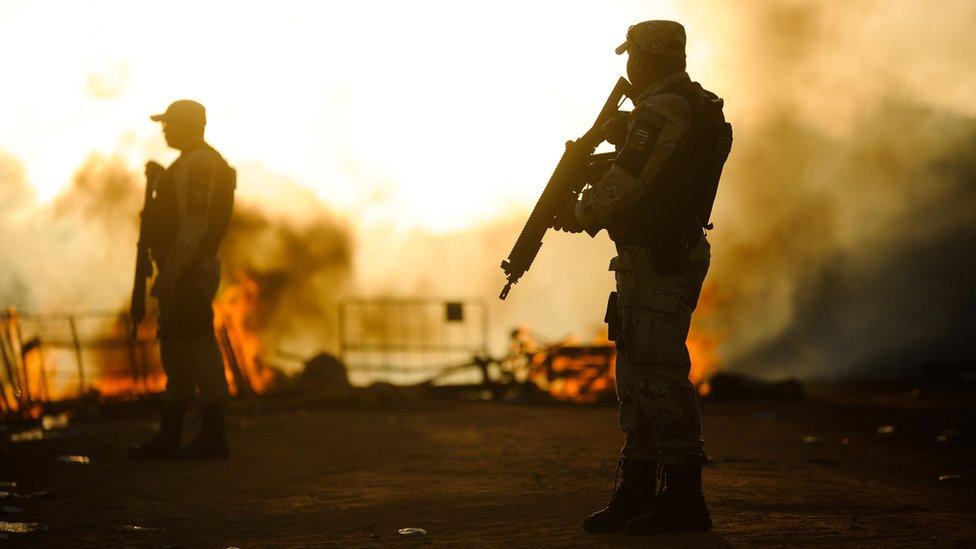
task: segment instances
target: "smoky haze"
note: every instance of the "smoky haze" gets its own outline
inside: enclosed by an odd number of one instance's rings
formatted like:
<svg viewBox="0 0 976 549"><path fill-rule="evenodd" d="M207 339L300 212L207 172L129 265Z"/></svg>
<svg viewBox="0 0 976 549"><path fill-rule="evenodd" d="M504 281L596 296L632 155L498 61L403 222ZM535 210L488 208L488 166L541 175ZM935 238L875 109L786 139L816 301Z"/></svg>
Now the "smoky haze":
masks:
<svg viewBox="0 0 976 549"><path fill-rule="evenodd" d="M976 82L967 60L976 43L969 30L976 21L976 6L966 1L927 5L920 2L789 2L746 6L714 3L714 36L732 45L721 58L728 81L729 112L737 126L737 140L717 206L714 267L711 278L724 302L718 314L727 336L724 352L728 366L774 375L825 376L900 373L928 362L971 360L976 353L964 343L973 334L976 292L972 283L976 262L971 254L976 236L976 171L973 160L976 128L970 97Z"/></svg>
<svg viewBox="0 0 976 549"><path fill-rule="evenodd" d="M904 372L931 362L971 360L976 305L974 245L976 241L976 106L971 100L976 83L970 60L975 47L976 5L970 2L693 2L679 5L689 36L689 73L726 99L726 110L737 135L715 207L712 269L706 282L716 303L694 321L697 329L720 332L722 366L771 376L794 375L814 377ZM601 329L606 295L614 283L606 268L614 250L607 238L550 234L537 261L504 303L496 299L504 279L497 264L507 255L531 204L513 205L509 216L454 232L402 231L381 222L362 223L351 214L340 217L313 195L240 166L243 175L289 189L269 203L243 192L224 252L225 283L245 275L260 283L263 299L257 321L269 352L279 348L299 353L335 348L335 303L345 295L473 297L490 304L493 349L501 351L510 328L525 323L544 338L591 337ZM0 158L0 302L31 310L117 310L127 303L142 177L112 157L92 157L79 169L71 185L53 203L38 205L15 158ZM532 154L555 165L562 143L539 143ZM492 82L508 79L502 66L484 68ZM545 181L532 178L521 184L541 191ZM483 156L504 160L504 151L484 151Z"/></svg>
<svg viewBox="0 0 976 549"><path fill-rule="evenodd" d="M722 366L770 376L822 377L901 374L928 363L972 360L976 353L968 343L976 325L975 260L972 253L976 236L976 107L970 101L976 82L969 60L976 43L970 31L976 21L976 6L968 2L947 2L932 6L919 2L713 2L686 4L689 40L708 39L712 63L705 72L689 66L692 76L727 99L726 111L736 128L736 140L716 204L712 270L707 281L717 302L709 316L695 318L696 329L718 332L722 341ZM613 248L602 233L596 240L550 234L536 264L502 305L495 298L502 281L496 263L505 256L520 227L521 217L467 232L416 240L402 250L423 250L413 270L400 261L399 277L387 284L404 291L473 291L491 304L495 322L512 326L524 322L548 337L590 336L599 329L605 297L613 282L605 269ZM555 164L560 144L538 147ZM544 180L525 183L542 188Z"/></svg>
<svg viewBox="0 0 976 549"><path fill-rule="evenodd" d="M5 243L0 249L0 302L27 312L117 312L128 308L127 293L131 287L143 184L141 174L132 173L119 158L93 155L80 167L66 190L49 205L38 207L15 159L4 158L0 167L0 194L3 198ZM305 203L301 213L266 209L246 198L236 201L233 220L221 249L224 288L247 279L258 283L259 307L247 315L248 326L261 335L261 343L269 356L278 350L313 350L335 347L336 301L348 293L353 249L350 230L303 189L280 182L285 203Z"/></svg>

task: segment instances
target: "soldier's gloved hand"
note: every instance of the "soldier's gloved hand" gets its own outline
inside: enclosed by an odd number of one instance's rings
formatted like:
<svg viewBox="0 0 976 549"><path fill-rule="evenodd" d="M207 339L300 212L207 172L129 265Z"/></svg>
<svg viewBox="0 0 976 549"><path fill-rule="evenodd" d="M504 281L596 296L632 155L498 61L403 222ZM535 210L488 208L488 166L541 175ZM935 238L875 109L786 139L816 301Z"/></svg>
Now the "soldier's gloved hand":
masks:
<svg viewBox="0 0 976 549"><path fill-rule="evenodd" d="M625 143L628 130L627 126L629 118L629 114L624 112L618 112L601 125L601 129L604 133L606 141L616 146L619 146Z"/></svg>
<svg viewBox="0 0 976 549"><path fill-rule="evenodd" d="M159 177L166 169L160 164L154 161L148 161L145 166L145 176L148 181L153 181Z"/></svg>
<svg viewBox="0 0 976 549"><path fill-rule="evenodd" d="M554 221L553 228L557 230L572 233L578 233L583 231L583 227L577 218L575 210L577 201L572 199L556 217Z"/></svg>

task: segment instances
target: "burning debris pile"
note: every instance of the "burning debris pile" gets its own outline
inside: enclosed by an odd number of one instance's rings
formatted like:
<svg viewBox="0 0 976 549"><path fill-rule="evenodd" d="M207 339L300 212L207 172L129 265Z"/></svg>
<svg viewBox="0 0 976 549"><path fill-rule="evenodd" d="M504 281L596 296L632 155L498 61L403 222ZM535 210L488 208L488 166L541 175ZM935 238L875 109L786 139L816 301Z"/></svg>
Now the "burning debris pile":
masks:
<svg viewBox="0 0 976 549"><path fill-rule="evenodd" d="M5 410L24 409L33 399L54 400L90 395L121 396L160 391L165 385L152 321L143 324L134 338L123 307L130 283L140 192L139 178L118 159L93 156L78 171L71 185L49 206L37 206L18 164L9 158L0 163L0 195L11 199L0 205L5 211L0 226L12 243L0 250L0 259L8 259L0 270L0 300L11 308L4 318L4 366L0 379L7 395ZM312 206L306 223L291 216L274 215L243 199L239 203L222 252L225 269L222 287L214 303L216 333L224 355L228 380L234 393L243 395L269 391L281 378L282 373L265 359L279 346L310 352L335 343L335 301L346 291L351 263L351 239L347 229L320 206ZM106 304L119 304L117 311L106 310Z"/></svg>
<svg viewBox="0 0 976 549"><path fill-rule="evenodd" d="M555 400L582 403L615 402L615 376L616 348L613 342L608 340L605 331L586 342L572 339L546 345L539 344L528 328L523 326L512 332L508 357L502 361L503 371L514 381L532 383ZM709 386L704 380L718 369L718 345L721 339L707 328L709 306L712 302L712 291L703 292L701 318L692 329L687 342L692 365L689 378L698 385L701 395L707 395Z"/></svg>

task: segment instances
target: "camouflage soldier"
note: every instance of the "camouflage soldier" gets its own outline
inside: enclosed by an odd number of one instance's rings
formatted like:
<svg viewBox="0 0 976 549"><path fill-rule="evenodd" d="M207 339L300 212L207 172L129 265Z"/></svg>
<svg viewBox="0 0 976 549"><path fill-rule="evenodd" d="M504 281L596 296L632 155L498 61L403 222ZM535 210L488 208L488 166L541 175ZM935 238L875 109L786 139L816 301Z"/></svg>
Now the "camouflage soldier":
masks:
<svg viewBox="0 0 976 549"><path fill-rule="evenodd" d="M229 394L221 354L214 335L212 303L220 280L220 264L217 251L230 220L236 176L235 172L217 151L204 141L205 108L195 101L181 100L171 104L163 114L152 116L152 120L161 122L167 144L181 152L180 156L165 170L153 161L147 164L147 177L154 182L155 196L146 212L150 252L158 272L152 291L159 305L159 338L163 365L167 378L164 407L160 429L151 440L129 449L131 459L227 457L229 452L225 436L223 408ZM196 399L198 392L201 415L200 437L184 448L180 447L183 420L187 406Z"/></svg>
<svg viewBox="0 0 976 549"><path fill-rule="evenodd" d="M689 379L690 357L685 343L691 320L710 261L710 246L704 235L721 170L731 145L731 129L722 116L722 100L690 80L685 70L685 30L679 23L668 21L648 21L630 27L626 41L616 53L628 52L627 74L633 86L634 111L623 119L611 120L605 127L608 141L618 145L618 153L612 165L597 184L584 190L580 199L558 217L557 228L574 232L606 228L619 253L609 264L616 276L617 292L612 293L607 318L618 349L616 378L620 408L619 423L626 436L618 471L621 477L606 508L586 518L582 527L589 532L625 531L637 534L706 530L712 526L701 488L702 445L696 389ZM658 470L662 481L658 492Z"/></svg>

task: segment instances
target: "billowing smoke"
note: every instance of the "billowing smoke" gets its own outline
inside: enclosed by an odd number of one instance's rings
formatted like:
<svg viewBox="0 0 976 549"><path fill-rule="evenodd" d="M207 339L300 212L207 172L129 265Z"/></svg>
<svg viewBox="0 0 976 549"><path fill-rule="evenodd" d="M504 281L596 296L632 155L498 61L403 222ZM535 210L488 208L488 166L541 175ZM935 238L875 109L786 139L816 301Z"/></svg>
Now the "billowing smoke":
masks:
<svg viewBox="0 0 976 549"><path fill-rule="evenodd" d="M68 189L51 204L38 205L15 158L3 158L0 179L3 213L0 228L4 244L0 249L0 303L30 312L114 312L122 307L126 288L131 285L137 227L134 212L139 212L141 195L137 185L138 179L116 159L92 156L78 171Z"/></svg>
<svg viewBox="0 0 976 549"><path fill-rule="evenodd" d="M337 308L339 300L350 292L353 247L350 230L322 206L316 205L312 217L305 221L292 220L287 212L265 212L244 202L237 208L225 241L221 248L225 280L232 282L243 277L256 281L260 293L254 327L261 336L262 343L269 352L284 351L290 354L310 355L323 349L334 350L336 346Z"/></svg>
<svg viewBox="0 0 976 549"><path fill-rule="evenodd" d="M729 111L737 128L737 140L717 204L714 265L711 280L723 302L716 319L727 333L724 356L731 367L772 375L818 376L898 374L926 363L972 359L976 352L965 344L976 326L976 288L971 284L976 262L966 251L976 245L976 119L966 91L976 89L976 77L965 67L976 43L968 29L976 17L973 4L965 2L891 4L886 2L824 3L794 1L733 6L720 3L701 9L716 17L701 29L724 46L718 55L726 87L714 85L729 98Z"/></svg>
<svg viewBox="0 0 976 549"><path fill-rule="evenodd" d="M78 170L71 183L50 205L37 206L15 159L5 158L0 163L0 206L4 209L1 227L5 243L0 249L0 303L20 308L24 313L117 312L127 309L132 280L139 212L142 198L142 176L131 172L120 159L93 155ZM257 283L260 296L258 309L247 315L268 353L281 349L306 353L335 346L336 301L349 290L352 247L350 231L312 197L304 195L305 215L298 219L293 213L261 207L244 197L235 203L235 214L222 249L224 288L247 278Z"/></svg>
<svg viewBox="0 0 976 549"><path fill-rule="evenodd" d="M968 252L976 243L976 164L971 153L976 142L976 121L897 101L884 102L863 117L847 139L833 139L785 119L761 129L761 148L741 147L725 188L726 206L734 205L736 221L720 224L712 279L724 301L719 314L728 336L726 354L734 367L775 375L791 373L807 376L898 373L926 362L958 361L976 356L966 343L976 325L976 288L969 282L976 273L976 259Z"/></svg>

